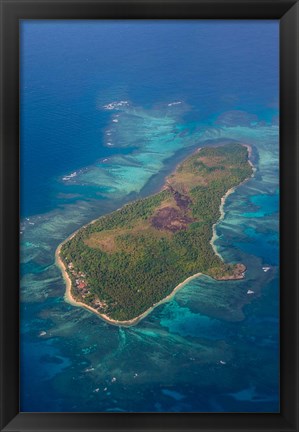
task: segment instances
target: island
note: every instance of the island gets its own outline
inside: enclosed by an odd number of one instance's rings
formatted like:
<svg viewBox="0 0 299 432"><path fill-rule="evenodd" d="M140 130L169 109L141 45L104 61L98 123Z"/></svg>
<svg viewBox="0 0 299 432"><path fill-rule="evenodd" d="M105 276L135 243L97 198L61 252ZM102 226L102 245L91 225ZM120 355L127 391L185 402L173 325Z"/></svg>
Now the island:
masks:
<svg viewBox="0 0 299 432"><path fill-rule="evenodd" d="M83 307L95 313L111 324L127 326L135 324L147 315L153 308L169 299L179 289L191 279L203 274L207 275L217 280L240 279L244 277L245 267L242 263L225 263L216 250L213 243L215 226L221 217L226 196L244 181L251 177L253 170L249 157L250 147L233 142L228 144L210 147L199 148L196 152L179 164L173 173L167 177L163 189L150 196L134 201L111 213L101 217L82 227L62 243L56 250L56 261L62 271L66 284L66 300L74 305Z"/></svg>

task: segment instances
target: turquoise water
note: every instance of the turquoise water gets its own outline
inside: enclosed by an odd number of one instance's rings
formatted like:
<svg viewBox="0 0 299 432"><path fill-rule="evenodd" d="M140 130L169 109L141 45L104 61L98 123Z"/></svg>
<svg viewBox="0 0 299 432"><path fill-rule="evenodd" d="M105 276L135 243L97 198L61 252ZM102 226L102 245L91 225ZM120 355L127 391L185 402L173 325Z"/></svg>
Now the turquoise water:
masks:
<svg viewBox="0 0 299 432"><path fill-rule="evenodd" d="M97 22L26 22L22 24L21 53L21 208L21 410L43 412L277 412L279 408L279 313L278 259L279 154L277 117L278 83L278 22L163 22L159 23ZM199 147L227 142L235 139L253 147L252 161L256 169L254 177L239 187L225 202L225 217L217 226L216 250L229 262L243 262L247 268L245 280L217 282L205 276L195 279L179 291L172 300L158 307L135 327L125 328L110 325L83 309L74 307L64 301L64 282L53 258L59 243L79 227L97 217L118 208L124 203L159 190L167 176L179 162Z"/></svg>
<svg viewBox="0 0 299 432"><path fill-rule="evenodd" d="M279 196L278 191L276 194L270 195L264 194L266 195L257 195L250 197L250 201L255 207L254 211L245 213L243 213L243 216L248 218L255 217L253 218L261 217L261 218L265 216L273 213L276 214L279 203Z"/></svg>

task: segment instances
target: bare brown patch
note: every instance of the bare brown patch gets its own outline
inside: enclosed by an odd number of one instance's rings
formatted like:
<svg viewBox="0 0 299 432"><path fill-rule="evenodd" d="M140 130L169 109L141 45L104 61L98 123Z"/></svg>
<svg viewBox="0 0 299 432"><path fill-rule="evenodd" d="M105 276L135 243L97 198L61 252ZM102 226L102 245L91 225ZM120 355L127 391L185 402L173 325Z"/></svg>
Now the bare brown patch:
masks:
<svg viewBox="0 0 299 432"><path fill-rule="evenodd" d="M88 246L92 248L99 249L103 250L104 252L111 253L115 251L117 247L116 245L116 241L115 240L117 235L120 235L121 231L122 230L108 230L104 232L93 233L89 238L88 238L84 240L84 243Z"/></svg>
<svg viewBox="0 0 299 432"><path fill-rule="evenodd" d="M140 235L149 236L153 237L154 236L161 238L162 237L169 237L172 233L161 232L154 228L150 222L143 221L138 223L135 227L126 229L117 228L113 230L109 230L95 233L92 233L88 238L83 241L88 246L95 249L99 249L107 253L112 253L118 251L124 251L128 253L133 252L135 247L133 241L131 245L126 244L126 246L122 245L122 236L129 235L136 237L140 237Z"/></svg>
<svg viewBox="0 0 299 432"><path fill-rule="evenodd" d="M167 179L168 185L170 186L181 194L186 195L184 194L188 194L191 189L195 186L202 185L204 186L208 184L208 180L201 175L187 172L177 172L172 176Z"/></svg>
<svg viewBox="0 0 299 432"><path fill-rule="evenodd" d="M209 156L202 156L197 159L206 165L206 166L211 168L212 167L216 167L220 165L226 160L221 156L207 157Z"/></svg>
<svg viewBox="0 0 299 432"><path fill-rule="evenodd" d="M153 227L159 230L164 230L174 232L181 230L186 229L189 224L194 220L187 216L183 212L172 207L164 207L166 208L159 209L151 219L151 223Z"/></svg>

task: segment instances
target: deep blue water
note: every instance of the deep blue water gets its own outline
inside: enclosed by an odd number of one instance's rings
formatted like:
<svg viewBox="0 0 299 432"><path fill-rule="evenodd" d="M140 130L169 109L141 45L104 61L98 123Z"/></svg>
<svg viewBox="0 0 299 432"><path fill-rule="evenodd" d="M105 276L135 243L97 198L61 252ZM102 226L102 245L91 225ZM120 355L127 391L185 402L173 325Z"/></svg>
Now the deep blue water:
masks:
<svg viewBox="0 0 299 432"><path fill-rule="evenodd" d="M217 27L211 22L183 22L179 23L125 22L95 22L24 21L21 27L21 93L21 122L22 152L21 159L22 187L22 214L26 216L50 210L56 207L51 180L55 177L93 163L99 156L105 156L111 152L102 146L102 133L109 120L109 113L96 109L104 103L128 98L138 105L147 107L175 99L182 99L192 106L188 120L210 123L227 110L244 110L268 122L277 112L278 25L275 21L261 22L218 22Z"/></svg>
<svg viewBox="0 0 299 432"><path fill-rule="evenodd" d="M120 21L37 21L22 21L21 28L21 384L21 411L114 411L277 412L279 408L279 364L278 207L279 197L278 122L278 21L166 21L156 22ZM129 200L158 190L167 174L187 155L199 146L209 145L234 139L253 146L252 160L257 170L254 177L228 198L225 208L226 215L217 228L217 249L228 262L243 262L247 265L246 280L238 282L216 282L204 276L187 285L169 302L157 308L136 326L128 329L110 326L91 314L64 302L64 282L54 262L55 250L59 243L81 225ZM129 103L119 110L106 110L103 105L122 100ZM222 299L222 311L214 307L213 298Z"/></svg>

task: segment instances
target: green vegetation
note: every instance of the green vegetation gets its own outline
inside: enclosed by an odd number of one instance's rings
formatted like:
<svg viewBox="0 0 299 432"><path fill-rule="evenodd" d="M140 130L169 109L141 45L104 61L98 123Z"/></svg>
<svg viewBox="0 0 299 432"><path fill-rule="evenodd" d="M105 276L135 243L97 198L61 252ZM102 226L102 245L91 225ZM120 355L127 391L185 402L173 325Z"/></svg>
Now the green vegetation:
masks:
<svg viewBox="0 0 299 432"><path fill-rule="evenodd" d="M60 255L72 281L72 296L114 319L121 321L133 319L170 294L177 285L196 273L202 272L218 279L239 278L244 270L243 266L226 264L215 254L210 244L212 233L212 226L220 217L219 209L221 198L229 189L238 185L252 174L252 169L248 161L247 149L239 144L234 143L223 146L202 149L184 161L168 179L164 190L147 198L133 202L81 229L62 246Z"/></svg>

